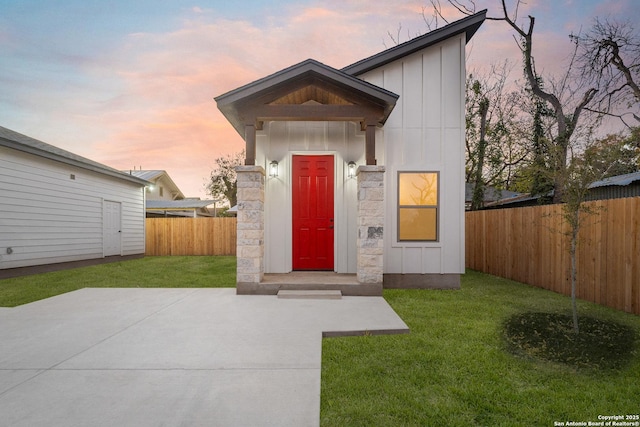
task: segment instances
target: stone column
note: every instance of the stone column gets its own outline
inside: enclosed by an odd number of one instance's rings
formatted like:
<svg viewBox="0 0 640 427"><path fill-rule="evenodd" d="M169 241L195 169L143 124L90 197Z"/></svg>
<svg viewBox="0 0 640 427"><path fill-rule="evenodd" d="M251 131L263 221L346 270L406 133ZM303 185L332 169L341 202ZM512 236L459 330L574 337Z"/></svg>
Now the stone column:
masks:
<svg viewBox="0 0 640 427"><path fill-rule="evenodd" d="M359 166L357 171L358 193L358 207L357 211L358 219L357 254L357 278L360 283L383 283L383 235L385 206L384 205L384 166Z"/></svg>
<svg viewBox="0 0 640 427"><path fill-rule="evenodd" d="M237 220L237 292L242 294L241 287L254 288L262 281L264 274L264 198L265 172L262 166L237 166L236 170L237 174L237 205L238 209Z"/></svg>

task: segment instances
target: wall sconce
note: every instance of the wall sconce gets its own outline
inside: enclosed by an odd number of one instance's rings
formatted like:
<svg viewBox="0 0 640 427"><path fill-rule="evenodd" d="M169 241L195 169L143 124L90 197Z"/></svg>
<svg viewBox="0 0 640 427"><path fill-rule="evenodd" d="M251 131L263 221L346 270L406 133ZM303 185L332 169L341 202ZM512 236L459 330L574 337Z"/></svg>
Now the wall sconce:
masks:
<svg viewBox="0 0 640 427"><path fill-rule="evenodd" d="M277 177L278 175L278 162L274 160L270 163L269 170L269 176L272 177Z"/></svg>
<svg viewBox="0 0 640 427"><path fill-rule="evenodd" d="M347 172L348 178L354 178L356 174L356 164L354 161L350 161L348 164L348 170Z"/></svg>

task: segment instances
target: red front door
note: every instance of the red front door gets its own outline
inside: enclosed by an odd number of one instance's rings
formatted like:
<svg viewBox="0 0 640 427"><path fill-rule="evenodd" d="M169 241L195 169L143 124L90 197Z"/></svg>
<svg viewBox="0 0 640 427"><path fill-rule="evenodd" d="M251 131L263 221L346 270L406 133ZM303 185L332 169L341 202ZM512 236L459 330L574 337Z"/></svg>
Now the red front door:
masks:
<svg viewBox="0 0 640 427"><path fill-rule="evenodd" d="M330 155L311 155L309 156L293 156L292 185L293 225L293 270L334 270L334 158Z"/></svg>

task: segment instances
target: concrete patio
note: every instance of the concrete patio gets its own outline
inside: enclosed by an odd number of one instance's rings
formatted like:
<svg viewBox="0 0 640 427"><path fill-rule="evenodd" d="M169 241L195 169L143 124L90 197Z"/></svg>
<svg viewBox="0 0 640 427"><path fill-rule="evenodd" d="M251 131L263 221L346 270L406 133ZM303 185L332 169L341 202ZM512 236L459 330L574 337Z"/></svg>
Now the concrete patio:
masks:
<svg viewBox="0 0 640 427"><path fill-rule="evenodd" d="M370 333L406 333L409 329L382 297L343 297L339 299L285 299L274 296L238 296L234 288L220 289L85 289L14 308L0 310L0 426L319 426L322 336Z"/></svg>

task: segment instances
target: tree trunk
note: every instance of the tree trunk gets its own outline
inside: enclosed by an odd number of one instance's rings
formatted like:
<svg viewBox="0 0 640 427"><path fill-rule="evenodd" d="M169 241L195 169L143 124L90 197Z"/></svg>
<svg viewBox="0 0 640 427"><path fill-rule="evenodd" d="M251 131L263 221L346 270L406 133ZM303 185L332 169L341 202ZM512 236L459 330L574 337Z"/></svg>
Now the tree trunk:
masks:
<svg viewBox="0 0 640 427"><path fill-rule="evenodd" d="M477 155L477 161L474 180L474 186L472 199L471 210L477 210L482 208L484 204L484 198L485 186L482 176L484 164L487 142L485 138L486 136L486 126L489 102L486 98L480 102L479 109L479 113L481 118L480 125L480 137Z"/></svg>

